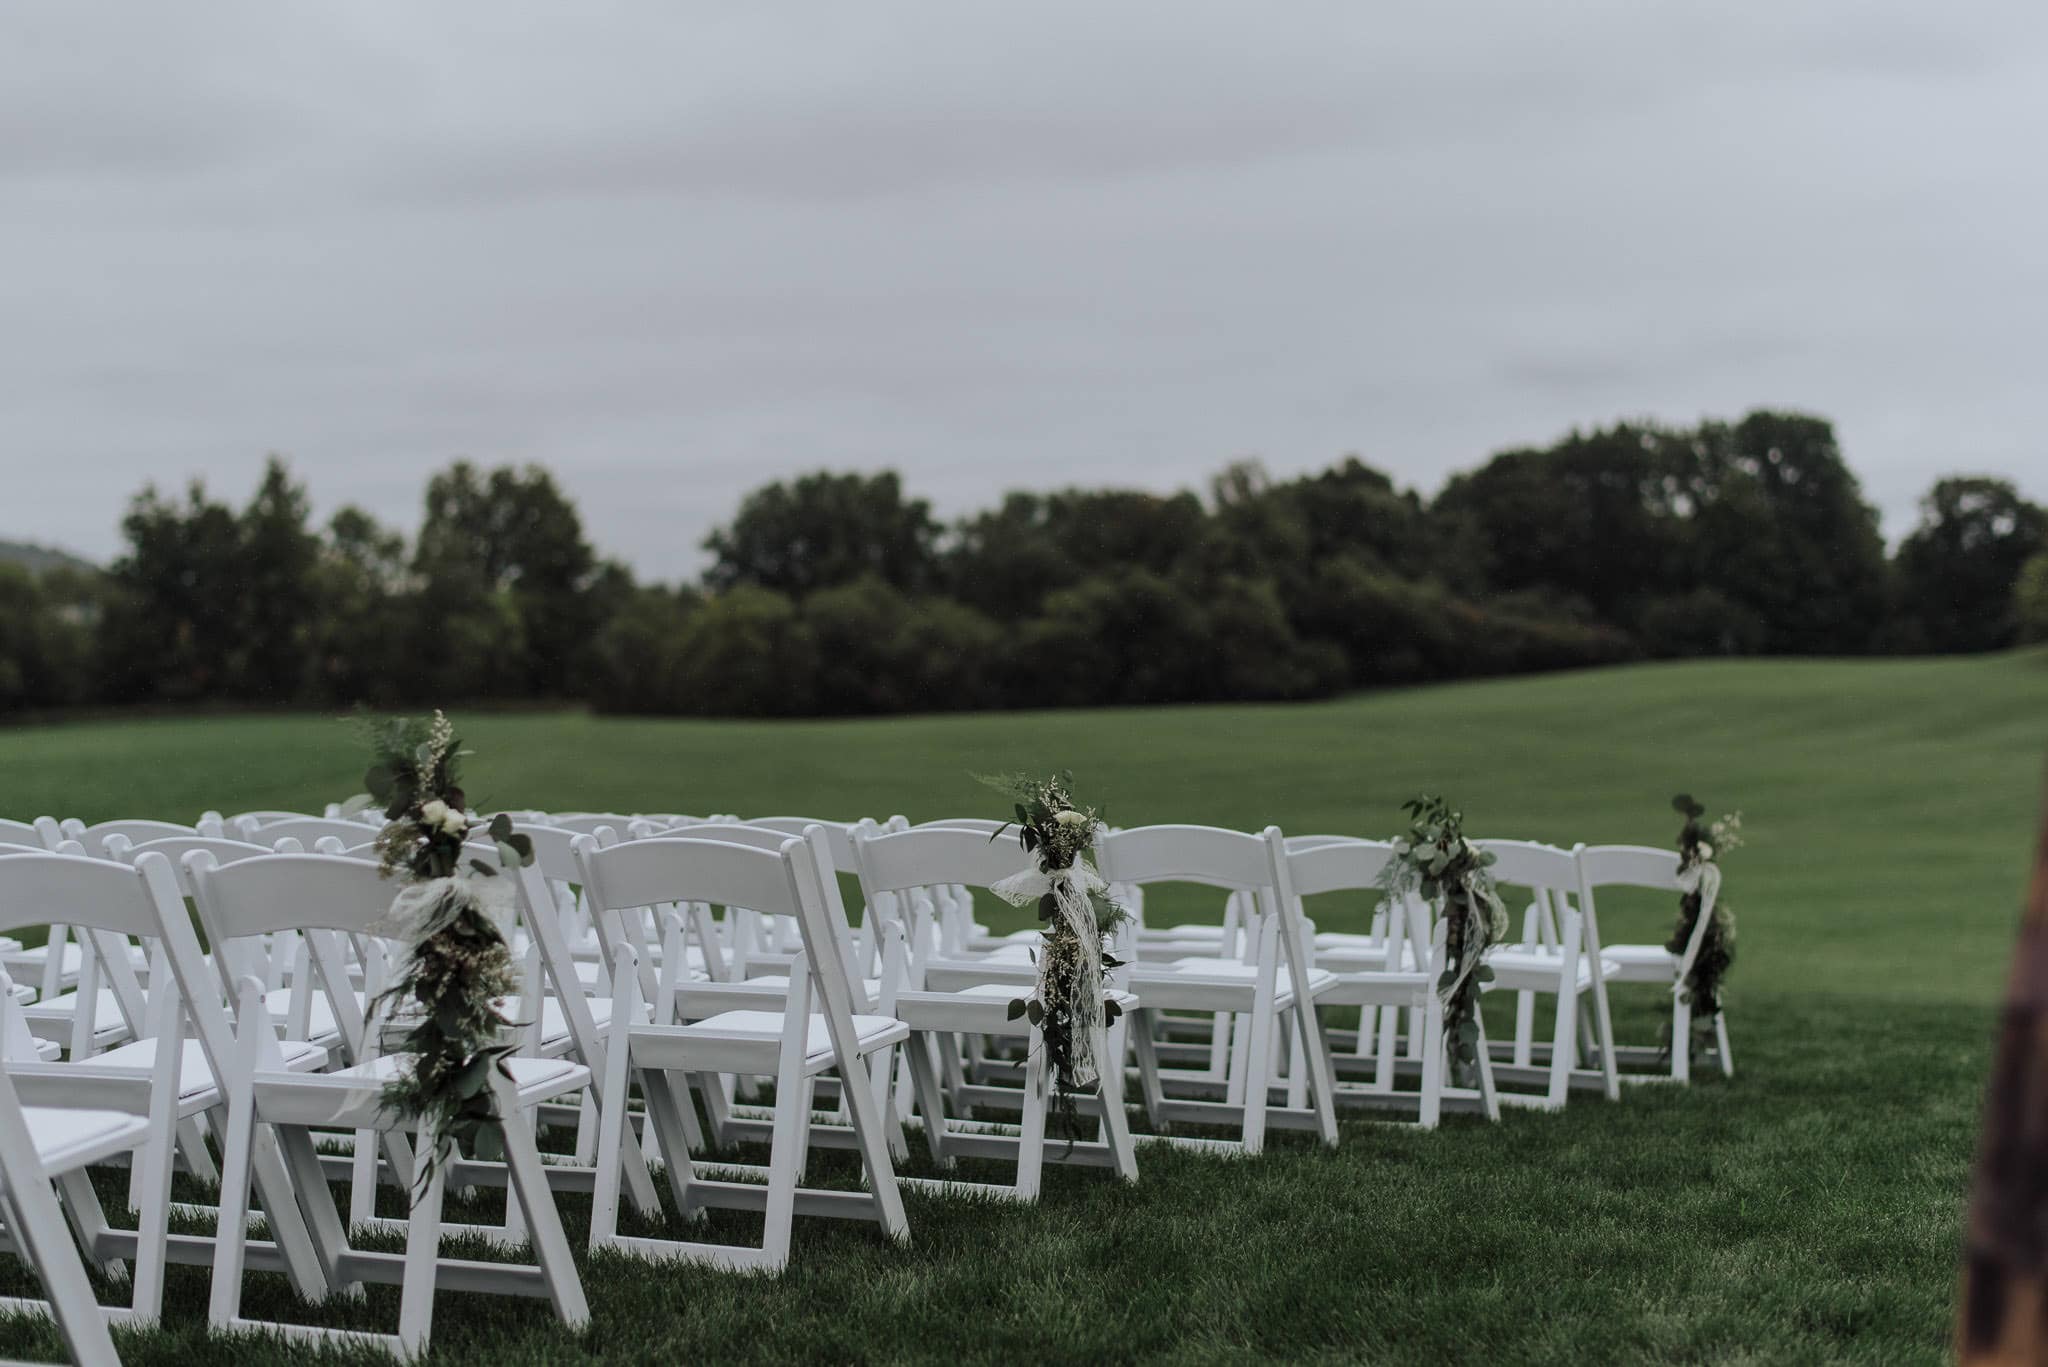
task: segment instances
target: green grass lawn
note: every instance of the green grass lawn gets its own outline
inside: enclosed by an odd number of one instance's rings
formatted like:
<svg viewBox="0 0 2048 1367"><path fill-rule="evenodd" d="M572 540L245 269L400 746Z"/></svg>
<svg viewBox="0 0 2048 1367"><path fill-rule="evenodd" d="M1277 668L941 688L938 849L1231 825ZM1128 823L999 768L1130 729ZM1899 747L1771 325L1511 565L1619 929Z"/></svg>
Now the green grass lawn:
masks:
<svg viewBox="0 0 2048 1367"><path fill-rule="evenodd" d="M928 817L999 811L968 771L1065 765L1120 824L1171 821L1384 835L1398 827L1400 800L1424 788L1456 797L1475 835L1668 844L1677 829L1668 796L1690 788L1714 811L1742 808L1749 844L1726 861L1741 937L1729 998L1739 1076L1628 1092L1619 1106L1583 1096L1559 1117L1511 1112L1498 1128L1456 1117L1434 1135L1351 1121L1334 1154L1287 1136L1259 1160L1227 1162L1146 1150L1139 1186L1055 1168L1036 1209L914 1198L912 1247L889 1248L865 1227L800 1221L793 1268L775 1282L599 1258L585 1268L596 1324L583 1338L562 1333L538 1304L446 1296L436 1313L435 1354L450 1361L677 1360L1236 1360L1254 1356L1381 1361L1938 1361L1946 1352L1964 1195L1998 992L2027 869L2048 720L2048 654L1870 662L1740 662L1652 666L1384 693L1329 703L765 724L598 720L571 715L461 717L478 805ZM326 718L267 717L79 724L0 732L0 815L193 817L204 808L302 807L348 795L362 762L353 732ZM167 1328L120 1339L129 1361L246 1361L286 1350L203 1334L204 1270L174 1268ZM1609 940L1663 939L1672 908L1602 903ZM52 1353L48 1333L18 1325L0 1333L0 1353ZM1635 993L1623 1037L1652 1030L1655 992ZM367 1310L334 1312L389 1326L396 1292L374 1292ZM278 1279L258 1278L251 1309L280 1309Z"/></svg>

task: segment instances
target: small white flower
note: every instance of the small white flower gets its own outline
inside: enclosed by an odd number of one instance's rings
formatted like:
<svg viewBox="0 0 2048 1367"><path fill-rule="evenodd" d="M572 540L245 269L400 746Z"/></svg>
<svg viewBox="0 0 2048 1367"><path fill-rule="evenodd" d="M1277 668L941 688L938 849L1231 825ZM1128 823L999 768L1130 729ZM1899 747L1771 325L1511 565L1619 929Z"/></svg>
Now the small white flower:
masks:
<svg viewBox="0 0 2048 1367"><path fill-rule="evenodd" d="M1697 857L1702 860L1712 860L1714 856L1714 849L1711 843L1703 841L1697 845Z"/></svg>
<svg viewBox="0 0 2048 1367"><path fill-rule="evenodd" d="M1089 824L1090 818L1081 812L1071 809L1066 809L1055 814L1055 821L1062 825L1077 826L1083 826Z"/></svg>
<svg viewBox="0 0 2048 1367"><path fill-rule="evenodd" d="M439 799L432 799L421 806L421 824L428 827L438 827L443 825L449 812L447 804Z"/></svg>

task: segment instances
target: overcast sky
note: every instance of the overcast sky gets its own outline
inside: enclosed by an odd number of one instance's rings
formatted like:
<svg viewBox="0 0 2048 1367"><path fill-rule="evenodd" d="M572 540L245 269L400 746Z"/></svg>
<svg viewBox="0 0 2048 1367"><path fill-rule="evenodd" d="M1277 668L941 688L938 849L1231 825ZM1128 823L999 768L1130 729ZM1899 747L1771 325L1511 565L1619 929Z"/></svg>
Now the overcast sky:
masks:
<svg viewBox="0 0 2048 1367"><path fill-rule="evenodd" d="M245 498L266 451L289 455L323 517L345 501L412 527L425 474L455 457L549 464L580 504L593 542L656 578L695 573L702 536L756 483L813 468L897 468L945 514L990 502L1002 488L1112 482L1171 490L1248 455L1288 474L1355 452L1425 491L1496 449L1635 414L1682 422L1774 404L1827 414L1894 537L1933 476L1957 470L2001 472L2048 501L2040 412L2048 294L2048 6L1853 2L1786 5L1482 4L721 4L15 3L0 18L0 534L111 556L125 498L148 477Z"/></svg>

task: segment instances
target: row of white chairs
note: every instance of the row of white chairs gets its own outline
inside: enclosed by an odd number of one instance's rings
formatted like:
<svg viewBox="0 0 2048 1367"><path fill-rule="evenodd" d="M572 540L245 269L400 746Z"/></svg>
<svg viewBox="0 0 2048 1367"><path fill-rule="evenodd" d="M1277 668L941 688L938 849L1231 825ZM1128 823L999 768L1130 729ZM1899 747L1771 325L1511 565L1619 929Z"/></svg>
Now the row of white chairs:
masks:
<svg viewBox="0 0 2048 1367"><path fill-rule="evenodd" d="M1677 957L1656 946L1601 946L1594 890L1619 883L1676 892L1676 857L1663 850L1489 842L1502 883L1528 891L1520 941L1492 953L1496 989L1515 997L1513 1038L1479 1046L1473 1087L1455 1087L1434 985L1443 968L1443 930L1418 903L1380 905L1366 931L1319 932L1305 910L1331 895L1376 893L1390 848L1376 841L1166 826L1113 832L1100 842L1098 865L1135 916L1104 994L1118 1011L1095 1040L1102 1091L1077 1102L1094 1140L1049 1137L1052 1083L1037 1030L1010 1010L1035 977L1031 930L1000 936L976 920L976 895L1021 868L1024 855L979 819L926 824L520 812L537 863L509 873L526 986L507 1012L522 1023L521 1052L494 1086L508 1118L504 1161L459 1158L417 1184L421 1134L394 1133L378 1094L398 1062L364 1009L392 968L377 928L392 891L376 874L368 819L247 812L193 823L0 824L0 932L44 924L74 929L74 938L0 949L44 986L6 993L0 1062L24 1096L31 1140L56 1098L135 1121L81 1162L129 1154L135 1230L110 1225L79 1170L45 1163L88 1256L106 1267L133 1260L130 1319L156 1316L166 1259L213 1264L212 1322L238 1328L245 1270L282 1270L309 1301L380 1279L403 1285L398 1334L379 1340L403 1355L426 1346L435 1288L543 1293L572 1325L588 1316L553 1196L592 1194L591 1245L769 1271L785 1264L795 1214L855 1215L907 1239L897 1168L920 1131L942 1188L1034 1199L1046 1161L1102 1166L1135 1181L1138 1146L1152 1142L1256 1154L1270 1128L1304 1128L1334 1146L1340 1106L1396 1110L1432 1126L1447 1107L1498 1115L1501 1101L1557 1108L1576 1087L1618 1095L1619 1063L1605 994L1609 980L1681 982L1699 942ZM657 1170L685 1218L720 1205L764 1212L757 1247L619 1234L619 1199L658 1215ZM215 1237L167 1234L172 1170L214 1178L209 1139L223 1154ZM1147 924L1147 890L1178 882L1222 892L1223 924ZM439 1214L447 1186L508 1188L501 1226L445 1228ZM812 1146L856 1149L867 1187L855 1192L801 1184ZM467 1232L535 1252L529 1266L441 1258L442 1233ZM53 1245L10 1205L6 1231L41 1270ZM403 1229L403 1256L356 1249L350 1229ZM377 1217L379 1186L419 1195L410 1221ZM535 1138L542 1124L574 1127L574 1151L542 1159ZM1007 1163L1009 1182L961 1181L961 1159ZM247 1238L251 1186L270 1215L271 1240ZM733 1144L767 1141L765 1169L729 1161ZM1356 1029L1327 1028L1318 1011L1356 1008ZM857 926L842 902L841 876L860 890ZM1674 1039L1687 1039L1686 1001L1674 991ZM71 1333L65 1298L46 1274L52 1308ZM347 1217L333 1204L329 1181L349 1181ZM184 908L190 897L207 937L203 953ZM1547 1040L1537 1038L1543 998L1554 1007ZM1716 1021L1719 1062L1731 1068L1724 1022ZM1667 1075L1688 1076L1681 1046Z"/></svg>

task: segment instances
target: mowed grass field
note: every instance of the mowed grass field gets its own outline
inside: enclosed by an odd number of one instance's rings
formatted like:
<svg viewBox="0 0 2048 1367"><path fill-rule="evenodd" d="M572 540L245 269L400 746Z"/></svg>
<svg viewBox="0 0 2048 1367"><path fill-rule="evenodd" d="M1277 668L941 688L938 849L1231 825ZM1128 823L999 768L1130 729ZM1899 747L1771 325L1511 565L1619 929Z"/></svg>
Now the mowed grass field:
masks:
<svg viewBox="0 0 2048 1367"><path fill-rule="evenodd" d="M1225 1161L1146 1150L1138 1186L1055 1167L1036 1209L913 1197L911 1247L888 1247L866 1226L800 1221L793 1267L773 1282L601 1256L585 1267L595 1324L581 1337L559 1329L540 1303L444 1296L435 1315L435 1358L450 1361L1235 1361L1256 1357L1387 1362L1773 1361L1935 1362L1947 1354L1961 1216L1998 997L2032 848L2048 719L2048 654L1922 661L1686 663L1438 687L1323 703L762 724L591 719L580 715L460 715L476 805L885 817L1003 813L969 771L1067 766L1119 824L1178 821L1384 836L1399 828L1401 800L1425 788L1456 798L1474 835L1666 845L1675 836L1674 791L1744 812L1748 844L1725 861L1740 932L1730 1000L1738 1076L1626 1091L1620 1104L1580 1095L1562 1116L1510 1112L1497 1128L1458 1116L1433 1135L1353 1119L1336 1153L1287 1135L1258 1160ZM0 815L195 817L203 808L314 807L352 792L363 761L351 728L323 717L98 722L0 731ZM171 1317L159 1332L118 1336L128 1361L226 1362L304 1356L269 1341L211 1339L203 1330L204 1269L173 1269ZM366 1307L291 1308L278 1278L255 1278L251 1311L388 1327L396 1292L374 1291ZM1609 941L1664 938L1670 906L1602 904ZM1621 1002L1624 1039L1653 1031L1657 993L1638 988ZM53 1355L48 1330L0 1325L0 1353Z"/></svg>

